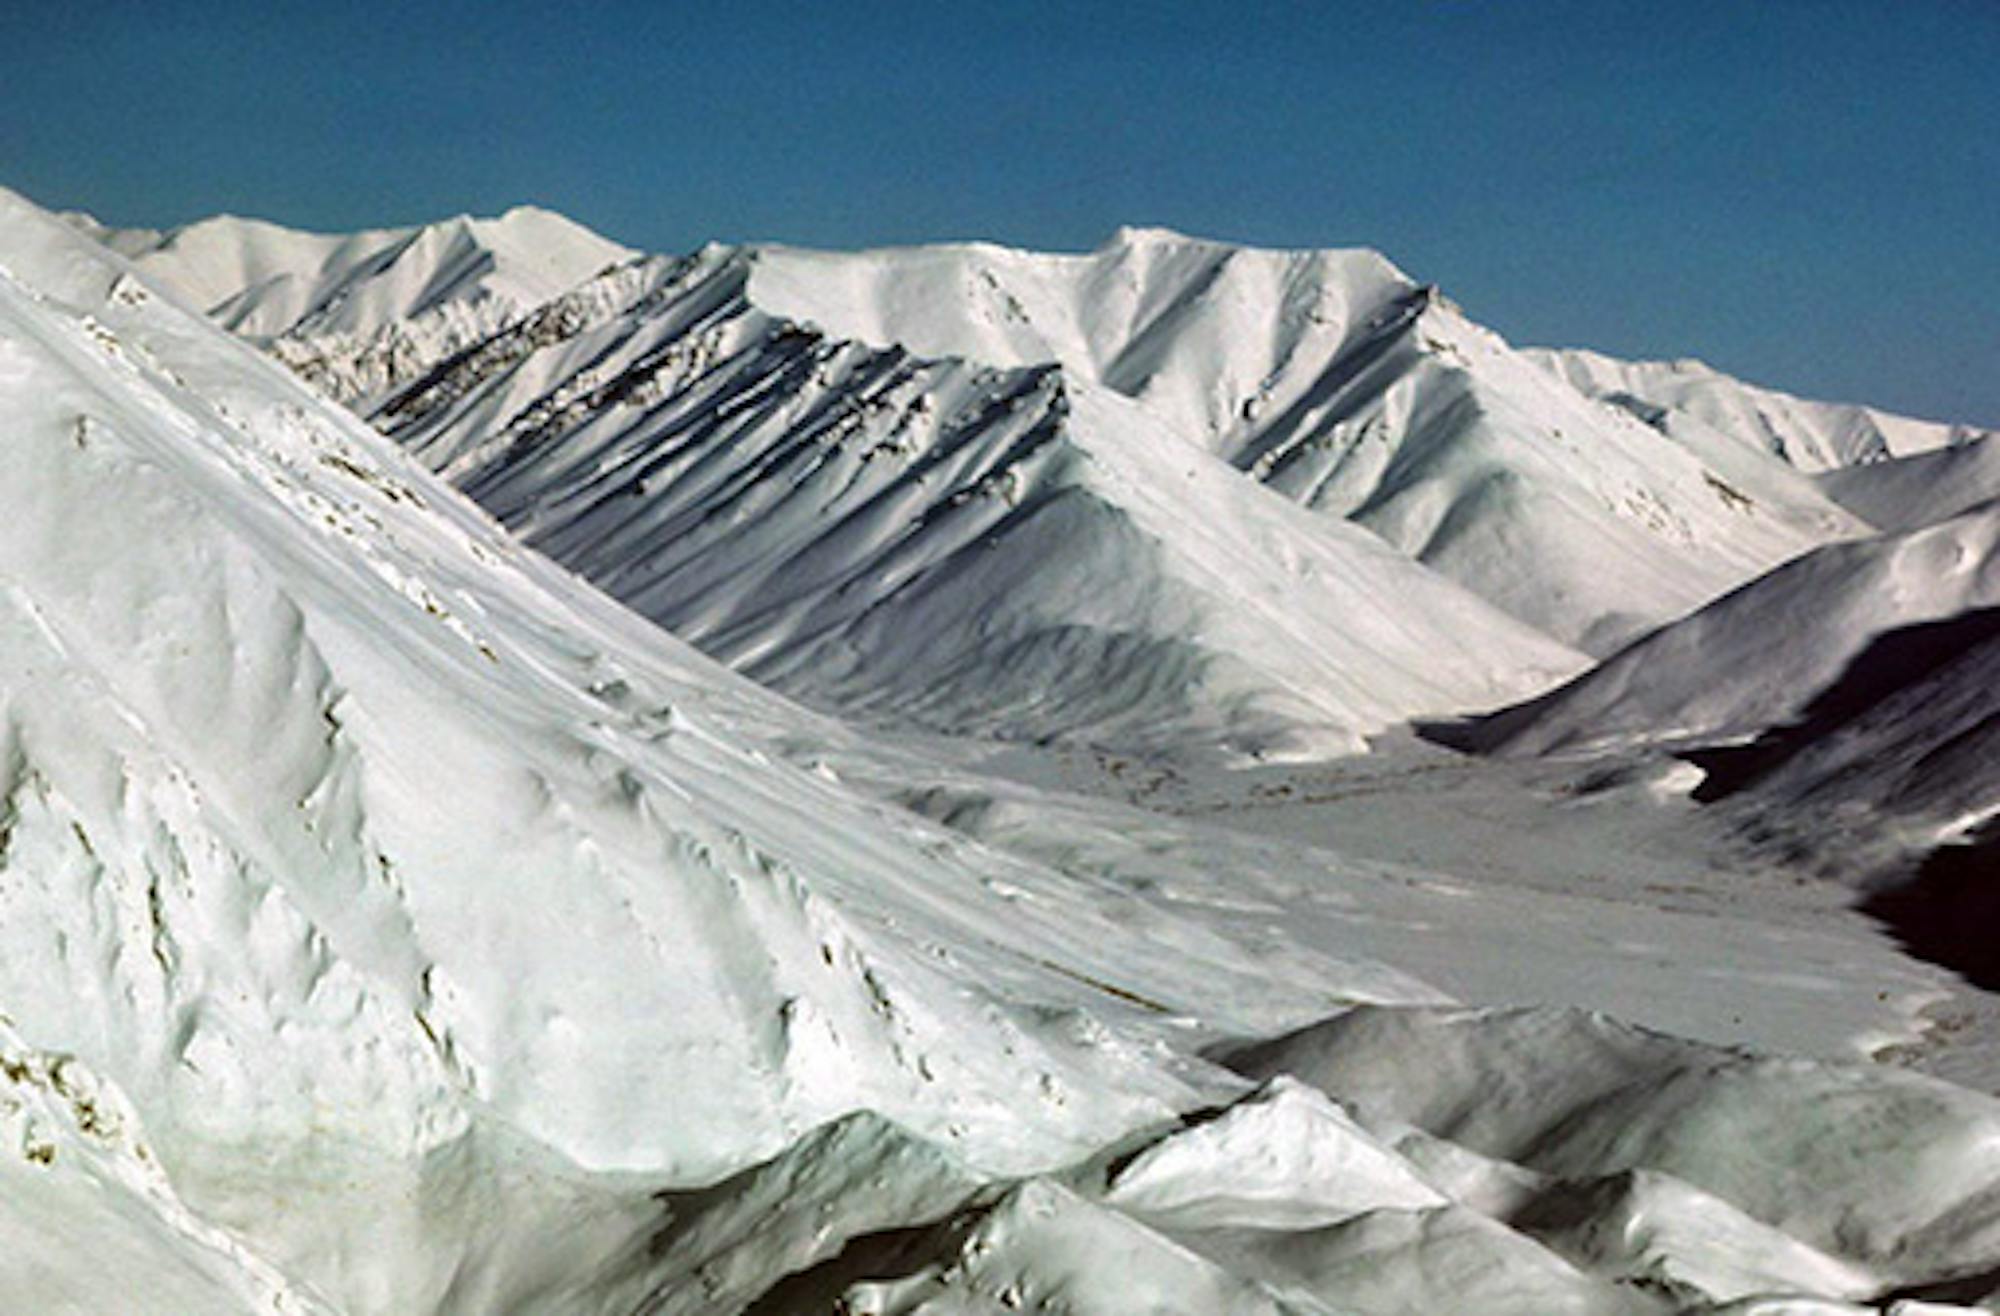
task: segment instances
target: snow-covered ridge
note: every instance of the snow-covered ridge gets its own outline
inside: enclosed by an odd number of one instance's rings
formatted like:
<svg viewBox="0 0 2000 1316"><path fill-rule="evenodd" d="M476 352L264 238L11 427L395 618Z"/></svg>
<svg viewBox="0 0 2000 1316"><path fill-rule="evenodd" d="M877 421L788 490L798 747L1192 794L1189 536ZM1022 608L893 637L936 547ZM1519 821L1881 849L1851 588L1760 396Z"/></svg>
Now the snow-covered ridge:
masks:
<svg viewBox="0 0 2000 1316"><path fill-rule="evenodd" d="M1173 1109L1191 1090L1109 1032L1059 1013L1102 994L1057 945L995 941L997 886L1034 887L1018 863L959 851L933 827L771 761L728 727L814 724L542 565L400 452L25 203L6 196L0 227L0 388L8 399L4 473L20 504L0 535L0 830L6 911L0 1001L29 1045L70 1053L142 1111L152 1147L192 1210L223 1220L348 1307L403 1310L461 1263L398 1213L428 1209L396 1184L434 1161L446 1194L494 1172L484 1142L524 1140L548 1182L592 1198L584 1166L682 1183L769 1153L814 1124L861 1105L900 1117L976 1163L1048 1162ZM887 928L956 922L963 980ZM1122 934L1077 912L1050 934L1077 947ZM1005 1092L982 1097L963 1065L991 1069ZM1084 1072L1116 1053L1120 1080L1103 1089ZM1137 987L1156 1000L1179 990L1164 980ZM231 1148L259 1147L257 1173ZM343 1274L348 1249L371 1260Z"/></svg>
<svg viewBox="0 0 2000 1316"><path fill-rule="evenodd" d="M444 354L435 335L385 368L371 351L302 361L294 346L331 342L323 333L291 334L272 349L307 374L376 381L342 395L543 549L677 633L797 697L871 722L1011 738L1088 738L1140 749L1201 743L1261 754L1340 752L1390 722L1503 702L1575 669L1578 646L1601 652L1802 550L1867 528L1784 464L1712 433L1672 438L1553 379L1372 251L1255 251L1154 230L1122 230L1095 252L1057 257L976 244L856 253L712 247L682 260L620 259L526 310L443 263L424 286L445 290L420 316L513 317ZM391 312L360 277L329 304ZM388 319L369 342L402 341Z"/></svg>
<svg viewBox="0 0 2000 1316"><path fill-rule="evenodd" d="M337 235L304 232L257 220L222 215L169 231L103 229L82 216L72 221L133 261L136 266L226 327L268 349L308 380L341 402L362 405L415 378L439 361L494 332L596 272L633 254L552 211L524 205L491 220L461 216L429 225Z"/></svg>
<svg viewBox="0 0 2000 1316"><path fill-rule="evenodd" d="M1887 632L2000 605L2000 504L1988 503L1943 522L1912 531L1818 550L1744 586L1680 622L1661 628L1558 690L1486 720L1472 736L1482 747L1513 753L1579 752L1637 741L1689 745L1745 738L1799 715L1873 639Z"/></svg>
<svg viewBox="0 0 2000 1316"><path fill-rule="evenodd" d="M1913 419L1866 406L1809 400L1737 380L1697 360L1625 361L1581 349L1529 349L1527 356L1588 394L1640 412L1662 409L1704 424L1812 474L1971 443L1991 436L1991 432L1967 425Z"/></svg>
<svg viewBox="0 0 2000 1316"><path fill-rule="evenodd" d="M1655 745L1688 755L1708 773L1697 798L1732 801L1725 809L1757 847L1863 887L1901 880L1933 847L1968 842L2000 809L2000 777L1993 745L2000 718L1994 676L2000 646L2000 502L1988 501L1936 524L1808 554L1643 639L1557 690L1445 733L1475 748L1505 754L1593 754L1617 747ZM1940 452L1903 461L1930 463L1953 455Z"/></svg>
<svg viewBox="0 0 2000 1316"><path fill-rule="evenodd" d="M978 244L847 253L758 248L750 295L760 306L846 336L1005 366L1058 364L1069 378L1120 394L1246 474L1314 510L1357 521L1399 549L1562 641L1599 652L1812 545L1864 529L1780 464L1705 437L1663 444L1653 429L1560 383L1373 251L1266 251L1195 239L1160 230L1121 230L1092 254L1047 256Z"/></svg>
<svg viewBox="0 0 2000 1316"><path fill-rule="evenodd" d="M611 272L454 361L386 406L376 422L527 538L669 629L769 684L854 717L1009 738L1063 737L1166 749L1214 741L1242 753L1358 749L1361 736L1427 707L1476 705L1490 691L1533 688L1581 660L1348 527L1309 516L1251 483L1121 395L1047 365L999 369L843 340L758 309L749 298L762 259L716 248L682 262L656 261Z"/></svg>
<svg viewBox="0 0 2000 1316"><path fill-rule="evenodd" d="M1828 471L1817 477L1817 483L1833 499L1884 531L1914 530L1957 515L1981 503L2000 498L2000 441L1988 437L1904 456Z"/></svg>
<svg viewBox="0 0 2000 1316"><path fill-rule="evenodd" d="M1810 546L1865 529L1780 461L1712 434L1661 444L1658 433L1621 409L1593 402L1528 362L1373 251L1258 251L1154 229L1121 230L1093 253L1051 256L976 243L838 254L769 246L736 250L752 271L744 298L760 312L813 328L832 340L1003 371L1055 367L1076 391L1092 386L1135 402L1140 416L1207 449L1213 458L1315 511L1356 521L1399 549L1560 642L1601 652ZM282 343L277 350L316 377L411 378L326 354L305 361ZM392 399L384 391L335 384L335 392L370 413ZM546 392L587 400L589 385L562 390L548 380ZM408 361L444 359L426 350Z"/></svg>

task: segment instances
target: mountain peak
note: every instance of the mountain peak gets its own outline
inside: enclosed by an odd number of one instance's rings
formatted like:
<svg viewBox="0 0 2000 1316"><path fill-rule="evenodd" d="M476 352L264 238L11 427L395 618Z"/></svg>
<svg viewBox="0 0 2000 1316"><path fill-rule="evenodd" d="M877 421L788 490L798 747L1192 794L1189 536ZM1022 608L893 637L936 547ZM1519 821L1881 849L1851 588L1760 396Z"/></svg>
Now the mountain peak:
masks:
<svg viewBox="0 0 2000 1316"><path fill-rule="evenodd" d="M1198 238L1168 227L1155 225L1121 225L1115 229L1101 245L1102 249L1165 245L1196 245L1209 246L1230 245L1212 239Z"/></svg>

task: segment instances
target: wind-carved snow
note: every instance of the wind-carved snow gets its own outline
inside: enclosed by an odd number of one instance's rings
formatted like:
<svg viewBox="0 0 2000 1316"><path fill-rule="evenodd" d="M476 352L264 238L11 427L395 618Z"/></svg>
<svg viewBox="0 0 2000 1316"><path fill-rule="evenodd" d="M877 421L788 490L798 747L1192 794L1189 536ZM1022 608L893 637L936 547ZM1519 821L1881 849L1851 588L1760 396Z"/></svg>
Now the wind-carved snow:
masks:
<svg viewBox="0 0 2000 1316"><path fill-rule="evenodd" d="M985 1164L1048 1162L1169 1109L1196 1090L1073 1009L1097 994L1082 975L1042 969L1116 929L1081 919L1041 946L997 937L990 856L954 863L952 842L705 730L701 704L765 706L764 697L585 598L362 428L162 299L106 299L122 269L17 201L8 201L0 377L10 399L6 478L22 504L0 535L9 577L4 641L7 954L0 995L28 1037L73 1048L144 1108L161 1159L197 1208L222 1214L343 1303L381 1309L444 1281L454 1262L394 1233L407 1205L370 1220L322 1176L389 1183L494 1121L542 1144L571 1169L643 1171L666 1183L714 1174L860 1104L895 1114ZM360 1277L328 1271L327 1230L378 1256ZM887 929L914 922L954 946L954 972ZM1044 982L1031 1012L975 984ZM332 1204L273 1216L259 1200L318 1192ZM600 666L615 669L628 713L589 689ZM258 1175L231 1148L263 1147Z"/></svg>
<svg viewBox="0 0 2000 1316"><path fill-rule="evenodd" d="M1778 462L1669 442L1630 415L1582 396L1470 321L1448 300L1369 251L1256 251L1155 230L1124 230L1088 256L1049 256L976 245L842 254L762 249L750 297L768 309L866 340L1005 365L1060 364L1068 375L1129 397L1239 470L1313 509L1357 521L1407 553L1559 640L1599 652L1816 543L1864 529Z"/></svg>
<svg viewBox="0 0 2000 1316"><path fill-rule="evenodd" d="M1985 1298L1999 1223L1993 1099L1884 1067L1788 1060L1682 1042L1572 1011L1464 1009L1376 950L1416 951L1497 991L1539 933L1577 950L1541 988L1595 993L1569 970L1600 952L1580 932L1617 917L1616 937L1699 940L1602 898L1481 903L1465 882L1026 789L1013 792L867 740L743 681L531 554L421 465L44 214L0 198L0 476L13 498L0 531L0 1228L4 1306L112 1310L135 1295L179 1311L1438 1312L1870 1311L1906 1297ZM880 443L906 416L980 543L1035 498L1080 503L1151 548L1166 621L1247 650L1226 619L1197 617L1205 542L1262 532L1271 558L1350 570L1507 637L1510 623L1402 558L1236 477L1200 430L1132 421L1152 404L1063 367L991 367L834 340L744 303L740 253L715 250L683 262L622 264L432 368L398 413L440 442L426 457L507 494L509 451L538 479L578 463L580 503L635 478L693 482L704 504L782 520L874 474L815 435ZM1757 931L1867 981L1773 981L1769 995L1817 1026L1914 970L1877 947ZM795 407L827 414L749 445L644 445L610 468L621 405L690 428ZM869 387L781 388L819 370L886 390L881 415L845 421ZM1368 643L1393 656L1436 642L1444 672L1464 653L1423 628ZM1649 956L1627 967L1636 999L1689 968ZM954 445L916 399L938 396L978 424ZM825 475L805 493L762 477L786 461ZM527 369L587 342L602 368ZM801 539L797 568L843 548L839 534ZM772 632L788 643L819 619L809 607ZM862 547L877 491L846 514Z"/></svg>

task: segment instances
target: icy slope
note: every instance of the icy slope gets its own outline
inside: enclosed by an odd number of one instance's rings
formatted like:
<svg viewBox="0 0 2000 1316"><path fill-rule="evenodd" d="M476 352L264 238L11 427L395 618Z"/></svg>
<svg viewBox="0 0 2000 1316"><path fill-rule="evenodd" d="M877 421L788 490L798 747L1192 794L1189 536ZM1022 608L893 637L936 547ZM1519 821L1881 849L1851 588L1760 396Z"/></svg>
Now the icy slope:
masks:
<svg viewBox="0 0 2000 1316"><path fill-rule="evenodd" d="M1311 516L1250 482L1141 405L1050 366L997 369L838 339L759 310L749 298L763 257L713 248L683 262L647 261L606 273L398 395L375 419L386 431L540 548L686 640L783 692L866 721L1015 739L1062 738L1160 750L1218 744L1238 753L1348 752L1381 726L1425 710L1471 706L1491 691L1526 692L1576 668L1582 660L1343 523Z"/></svg>
<svg viewBox="0 0 2000 1316"><path fill-rule="evenodd" d="M631 252L552 212L524 205L494 219L457 218L419 227L334 235L301 232L254 219L220 216L170 231L105 230L82 216L71 220L128 258L149 278L233 331L268 349L313 383L341 401L360 406L419 376L440 360L494 332Z"/></svg>
<svg viewBox="0 0 2000 1316"><path fill-rule="evenodd" d="M1774 571L1673 625L1661 628L1562 688L1483 720L1468 737L1482 748L1518 753L1578 751L1636 742L1691 744L1746 738L1800 715L1879 635L2000 603L2000 506L1990 503L1920 530L1824 548Z"/></svg>
<svg viewBox="0 0 2000 1316"><path fill-rule="evenodd" d="M1827 471L1964 444L1991 433L1974 427L1906 418L1865 406L1805 400L1737 380L1695 360L1633 362L1579 349L1530 349L1524 354L1589 395L1641 413L1664 410L1720 430L1746 446L1769 453L1806 472Z"/></svg>

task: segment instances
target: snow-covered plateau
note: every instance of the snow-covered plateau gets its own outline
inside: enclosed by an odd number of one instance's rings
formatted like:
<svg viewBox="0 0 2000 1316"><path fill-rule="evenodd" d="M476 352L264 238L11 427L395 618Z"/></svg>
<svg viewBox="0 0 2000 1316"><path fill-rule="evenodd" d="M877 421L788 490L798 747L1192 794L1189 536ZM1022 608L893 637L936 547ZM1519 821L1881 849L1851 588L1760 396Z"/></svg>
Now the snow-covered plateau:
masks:
<svg viewBox="0 0 2000 1316"><path fill-rule="evenodd" d="M1517 351L1373 252L1266 252L1133 229L1080 256L968 245L840 254L745 246L645 257L543 211L336 237L223 218L168 233L113 230L0 194L0 1310L26 1312L499 1313L1917 1313L2000 1309L2000 1021L1978 946L1932 951L1925 902L1984 911L1975 871L2000 813L2000 520L1986 435L1756 390L1705 368Z"/></svg>

